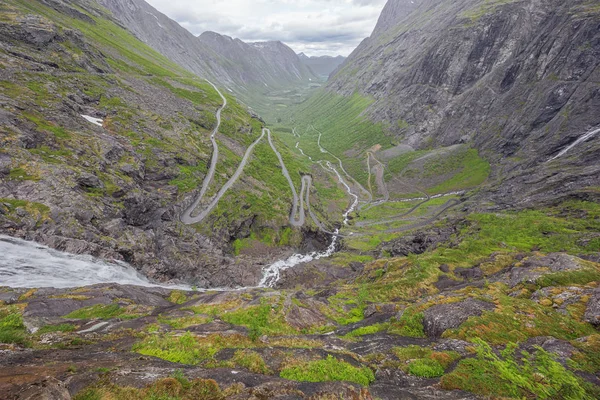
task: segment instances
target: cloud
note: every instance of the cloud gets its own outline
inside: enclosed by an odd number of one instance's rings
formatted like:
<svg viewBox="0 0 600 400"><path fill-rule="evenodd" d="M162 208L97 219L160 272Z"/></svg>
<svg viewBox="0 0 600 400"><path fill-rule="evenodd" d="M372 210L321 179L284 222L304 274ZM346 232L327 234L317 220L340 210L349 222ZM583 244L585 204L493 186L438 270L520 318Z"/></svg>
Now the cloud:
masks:
<svg viewBox="0 0 600 400"><path fill-rule="evenodd" d="M178 22L192 33L198 35L206 31L213 31L249 42L256 41L281 40L298 52L302 51L310 55L348 55L363 39L371 34L386 0L256 0L252 1L242 0L147 0L151 5Z"/></svg>

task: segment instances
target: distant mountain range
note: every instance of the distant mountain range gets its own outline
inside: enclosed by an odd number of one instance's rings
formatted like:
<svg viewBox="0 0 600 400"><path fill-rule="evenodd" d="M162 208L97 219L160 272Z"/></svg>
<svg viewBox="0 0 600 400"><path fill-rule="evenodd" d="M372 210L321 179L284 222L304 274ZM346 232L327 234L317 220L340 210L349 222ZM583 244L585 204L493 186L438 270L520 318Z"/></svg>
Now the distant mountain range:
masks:
<svg viewBox="0 0 600 400"><path fill-rule="evenodd" d="M327 78L332 73L346 60L346 57L340 56L333 57L331 56L308 56L303 53L299 53L298 56L303 64L309 67L316 75Z"/></svg>
<svg viewBox="0 0 600 400"><path fill-rule="evenodd" d="M118 21L139 39L168 58L201 77L212 79L243 97L244 92L255 86L273 88L287 87L314 80L316 76L300 59L291 48L278 41L254 43L249 43L213 32L206 32L197 37L182 27L176 22L160 12L143 0L98 0L99 4L110 10Z"/></svg>

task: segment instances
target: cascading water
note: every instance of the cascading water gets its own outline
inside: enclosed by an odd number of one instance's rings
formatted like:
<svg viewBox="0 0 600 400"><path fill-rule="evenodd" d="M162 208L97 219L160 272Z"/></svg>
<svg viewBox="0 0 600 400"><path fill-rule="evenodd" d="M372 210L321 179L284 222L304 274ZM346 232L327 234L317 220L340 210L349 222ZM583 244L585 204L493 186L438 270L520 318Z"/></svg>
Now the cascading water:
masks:
<svg viewBox="0 0 600 400"><path fill-rule="evenodd" d="M58 251L36 243L1 235L0 236L0 286L31 288L49 287L62 288L77 287L102 283L115 283L151 287L162 286L154 284L140 274L128 264L119 262L109 262L86 255L74 255ZM178 287L184 289L190 289L183 286L165 286L171 288Z"/></svg>
<svg viewBox="0 0 600 400"><path fill-rule="evenodd" d="M263 269L263 276L258 287L272 287L280 280L282 271L292 268L300 264L311 262L311 261L329 257L335 253L335 249L339 238L339 229L335 229L332 236L332 241L326 250L322 252L313 252L305 255L295 254L284 260L280 260ZM349 216L357 207L359 200L358 196L351 192L351 188L343 179L337 170L327 161L327 168L333 171L337 176L339 180L345 187L348 193L354 200L350 207L343 213L343 223L348 226Z"/></svg>

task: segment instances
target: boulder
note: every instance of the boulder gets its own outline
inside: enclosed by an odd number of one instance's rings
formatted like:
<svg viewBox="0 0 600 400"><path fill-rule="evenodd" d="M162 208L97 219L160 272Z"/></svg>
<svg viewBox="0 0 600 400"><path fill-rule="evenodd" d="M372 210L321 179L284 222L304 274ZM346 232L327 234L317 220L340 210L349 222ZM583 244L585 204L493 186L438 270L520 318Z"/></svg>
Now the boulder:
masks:
<svg viewBox="0 0 600 400"><path fill-rule="evenodd" d="M461 277L462 279L469 280L481 279L484 275L480 267L474 267L472 268L455 268L454 273L457 276Z"/></svg>
<svg viewBox="0 0 600 400"><path fill-rule="evenodd" d="M596 327L600 327L600 287L595 289L590 298L588 302L586 310L584 316L584 320L589 323Z"/></svg>
<svg viewBox="0 0 600 400"><path fill-rule="evenodd" d="M521 283L535 283L541 277L553 273L567 271L574 271L582 268L581 264L576 257L561 253L554 253L546 256L535 256L525 259L520 266L516 266L511 269L509 273L508 283L512 288Z"/></svg>
<svg viewBox="0 0 600 400"><path fill-rule="evenodd" d="M440 337L444 331L458 327L470 317L475 316L480 316L485 310L492 310L496 307L492 304L480 300L468 299L463 301L455 303L435 305L424 312L423 324L425 333L429 336L434 337Z"/></svg>
<svg viewBox="0 0 600 400"><path fill-rule="evenodd" d="M85 189L88 188L103 188L104 186L103 182L96 176L90 173L84 172L77 178L77 182L79 186Z"/></svg>

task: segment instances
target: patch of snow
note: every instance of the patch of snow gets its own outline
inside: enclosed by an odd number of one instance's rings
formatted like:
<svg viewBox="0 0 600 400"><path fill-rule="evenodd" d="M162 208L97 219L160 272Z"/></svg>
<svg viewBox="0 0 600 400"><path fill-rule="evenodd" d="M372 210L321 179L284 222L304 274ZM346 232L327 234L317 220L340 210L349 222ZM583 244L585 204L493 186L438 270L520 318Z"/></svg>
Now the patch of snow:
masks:
<svg viewBox="0 0 600 400"><path fill-rule="evenodd" d="M159 27L164 28L160 23L158 17L155 15L151 13L146 11L146 13L152 16L156 19L156 21L159 26Z"/></svg>
<svg viewBox="0 0 600 400"><path fill-rule="evenodd" d="M98 118L90 117L92 116L84 115L82 114L81 116L89 122L101 127L103 126L103 120Z"/></svg>

